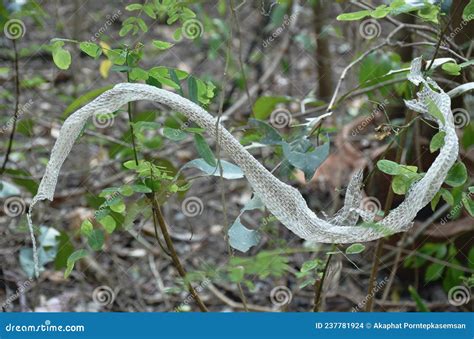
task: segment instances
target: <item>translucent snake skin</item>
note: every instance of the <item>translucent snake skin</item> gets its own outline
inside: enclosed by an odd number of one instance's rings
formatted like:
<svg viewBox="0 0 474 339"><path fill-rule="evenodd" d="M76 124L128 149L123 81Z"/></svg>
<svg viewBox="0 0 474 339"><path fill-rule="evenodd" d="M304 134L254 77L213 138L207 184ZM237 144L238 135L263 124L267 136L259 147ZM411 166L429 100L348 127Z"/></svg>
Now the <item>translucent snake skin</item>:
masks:
<svg viewBox="0 0 474 339"><path fill-rule="evenodd" d="M423 77L421 71L422 59L417 57L412 63L408 79L416 85L422 85L415 100L405 101L408 108L424 114L438 124L440 130L446 133L444 144L441 148L439 154L422 179L413 184L402 203L376 224L372 223L356 226L360 216L366 221L372 221L375 216L361 209L361 192L362 172L357 172L352 178L347 189L344 206L333 218L319 218L308 206L298 190L282 182L272 174L249 153L212 115L191 101L169 91L143 84L122 83L105 92L94 100L78 110L66 119L54 146L37 194L33 199L28 212L28 218L35 257L36 275L38 271L36 245L31 218L32 209L37 202L46 199L52 201L60 169L89 118L96 114L104 114L116 111L128 102L142 100L158 102L184 114L187 118L206 130L213 138L217 139L223 149L242 170L253 189L268 209L281 223L298 236L304 239L324 243L346 243L371 241L410 228L418 211L430 202L441 186L448 172L458 156L458 141L455 131L450 98L432 79ZM434 103L443 116L444 121L428 116L428 107Z"/></svg>

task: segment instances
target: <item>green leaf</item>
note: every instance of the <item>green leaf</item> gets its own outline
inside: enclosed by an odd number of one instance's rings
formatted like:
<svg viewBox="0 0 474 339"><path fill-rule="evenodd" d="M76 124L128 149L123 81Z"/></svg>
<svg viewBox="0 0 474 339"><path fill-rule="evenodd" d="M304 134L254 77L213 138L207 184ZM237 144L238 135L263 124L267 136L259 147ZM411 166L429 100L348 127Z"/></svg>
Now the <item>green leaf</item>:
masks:
<svg viewBox="0 0 474 339"><path fill-rule="evenodd" d="M143 6L140 4L131 4L127 6L124 8L128 11L132 11L141 10Z"/></svg>
<svg viewBox="0 0 474 339"><path fill-rule="evenodd" d="M163 135L167 138L174 141L181 141L185 139L186 139L187 135L184 131L180 129L176 129L168 127L164 127L163 130Z"/></svg>
<svg viewBox="0 0 474 339"><path fill-rule="evenodd" d="M122 200L118 200L120 201L114 203L110 205L109 204L109 208L113 211L118 213L122 213L125 212L126 208L126 207L123 201Z"/></svg>
<svg viewBox="0 0 474 339"><path fill-rule="evenodd" d="M357 254L363 252L365 249L365 245L359 243L355 243L355 244L350 245L345 251L346 254Z"/></svg>
<svg viewBox="0 0 474 339"><path fill-rule="evenodd" d="M308 182L312 178L316 170L324 161L328 157L329 153L329 149L330 143L329 142L317 147L313 151L307 152L302 152L292 149L288 143L283 143L283 151L285 158L289 161L291 165L303 171L305 175L305 178Z"/></svg>
<svg viewBox="0 0 474 339"><path fill-rule="evenodd" d="M87 256L88 254L86 250L82 249L80 250L78 250L72 253L67 260L67 267L65 271L64 276L66 278L69 276L73 269L76 262L81 259Z"/></svg>
<svg viewBox="0 0 474 339"><path fill-rule="evenodd" d="M189 76L187 80L188 85L189 97L191 100L192 101L197 104L199 103L198 94L198 86L197 82L195 78L191 76Z"/></svg>
<svg viewBox="0 0 474 339"><path fill-rule="evenodd" d="M454 206L454 198L450 191L446 190L448 189L441 188L440 191L443 198L450 206Z"/></svg>
<svg viewBox="0 0 474 339"><path fill-rule="evenodd" d="M428 266L426 271L425 274L425 280L427 283L429 282L438 280L442 275L444 271L445 267L444 265L436 263L433 263Z"/></svg>
<svg viewBox="0 0 474 339"><path fill-rule="evenodd" d="M460 73L461 67L458 65L454 63L446 63L442 65L442 69L447 73L450 75L454 75L455 76L460 75Z"/></svg>
<svg viewBox="0 0 474 339"><path fill-rule="evenodd" d="M149 76L148 72L138 67L134 67L129 74L131 80L136 81L143 80L147 80Z"/></svg>
<svg viewBox="0 0 474 339"><path fill-rule="evenodd" d="M58 245L57 246L58 250L55 258L54 265L55 269L58 270L62 269L67 267L67 260L72 253L74 252L74 248L72 245L68 235L65 232L61 232L59 236L57 238Z"/></svg>
<svg viewBox="0 0 474 339"><path fill-rule="evenodd" d="M429 114L441 121L441 122L444 126L445 122L445 119L442 113L431 98L427 97L426 96L427 106Z"/></svg>
<svg viewBox="0 0 474 339"><path fill-rule="evenodd" d="M377 168L381 171L387 174L392 175L396 175L400 174L400 168L399 170L400 165L394 161L383 159L384 160L379 160L377 163Z"/></svg>
<svg viewBox="0 0 474 339"><path fill-rule="evenodd" d="M186 168L193 167L198 169L204 172L209 175L220 176L220 170L219 166L212 166L207 163L204 159L195 159L183 165L183 169ZM224 160L220 160L221 165L223 173L222 174L223 178L228 179L237 179L245 177L242 170L237 166Z"/></svg>
<svg viewBox="0 0 474 339"><path fill-rule="evenodd" d="M98 221L100 222L100 223L109 234L110 234L115 230L116 226L116 222L112 216L108 215L107 215Z"/></svg>
<svg viewBox="0 0 474 339"><path fill-rule="evenodd" d="M255 118L261 120L266 120L270 115L275 108L277 104L283 103L287 103L291 101L291 98L283 96L262 96L257 99L254 105L252 110L255 115Z"/></svg>
<svg viewBox="0 0 474 339"><path fill-rule="evenodd" d="M126 53L124 50L120 49L114 49L108 51L107 56L111 62L115 65L124 65L124 64L126 60Z"/></svg>
<svg viewBox="0 0 474 339"><path fill-rule="evenodd" d="M64 42L62 41L57 41L53 44L52 48L52 52L53 60L57 67L63 70L67 70L69 67L71 63L71 55L69 51L64 49L62 46L64 46Z"/></svg>
<svg viewBox="0 0 474 339"><path fill-rule="evenodd" d="M231 227L228 232L229 238L229 244L234 248L242 252L246 252L252 247L258 244L260 240L260 234L255 230L251 230L247 228L241 223L240 218L237 218L233 225Z"/></svg>
<svg viewBox="0 0 474 339"><path fill-rule="evenodd" d="M436 133L431 140L429 148L430 148L430 152L432 153L436 151L441 148L444 144L444 139L446 135L446 133L442 131Z"/></svg>
<svg viewBox="0 0 474 339"><path fill-rule="evenodd" d="M127 25L123 25L119 32L119 36L122 37L126 36L135 26L132 24L125 24Z"/></svg>
<svg viewBox="0 0 474 339"><path fill-rule="evenodd" d="M371 17L376 19L383 18L389 14L391 10L391 8L390 8L385 5L380 5L382 6L379 6L375 9L370 12L370 15Z"/></svg>
<svg viewBox="0 0 474 339"><path fill-rule="evenodd" d="M88 55L94 58L95 58L99 57L102 53L102 48L96 44L95 43L87 42L81 42L79 46L82 51Z"/></svg>
<svg viewBox="0 0 474 339"><path fill-rule="evenodd" d="M313 259L315 260L309 260L303 263L303 264L300 270L302 272L308 272L319 267L321 264L321 260L317 259Z"/></svg>
<svg viewBox="0 0 474 339"><path fill-rule="evenodd" d="M473 199L470 198L470 195L463 193L462 196L462 202L466 210L472 218L473 216L474 218L474 203Z"/></svg>
<svg viewBox="0 0 474 339"><path fill-rule="evenodd" d="M429 312L429 310L426 305L425 303L418 293L414 287L410 286L409 285L408 290L412 298L415 302L417 306L418 311L423 312Z"/></svg>
<svg viewBox="0 0 474 339"><path fill-rule="evenodd" d="M229 278L232 282L237 283L242 282L242 281L244 278L245 272L245 268L242 266L238 266L234 267L231 267L228 274Z"/></svg>
<svg viewBox="0 0 474 339"><path fill-rule="evenodd" d="M158 40L153 40L153 45L160 50L166 50L172 47L174 44L164 41Z"/></svg>
<svg viewBox="0 0 474 339"><path fill-rule="evenodd" d="M452 187L457 187L461 186L466 182L467 178L467 170L465 165L461 162L457 162L449 171L444 182L448 185Z"/></svg>
<svg viewBox="0 0 474 339"><path fill-rule="evenodd" d="M370 15L371 12L368 10L363 10L361 11L353 12L349 13L345 13L338 15L336 19L340 21L348 21L359 20L365 17Z"/></svg>
<svg viewBox="0 0 474 339"><path fill-rule="evenodd" d="M474 0L470 0L470 1L465 7L462 14L463 20L468 21L474 19Z"/></svg>
<svg viewBox="0 0 474 339"><path fill-rule="evenodd" d="M82 235L89 236L93 231L93 226L90 220L87 219L83 221L80 227L80 231Z"/></svg>
<svg viewBox="0 0 474 339"><path fill-rule="evenodd" d="M96 251L98 251L102 249L104 242L105 237L103 231L99 229L95 229L97 230L93 230L93 232L89 234L88 239L88 243L91 248Z"/></svg>
<svg viewBox="0 0 474 339"><path fill-rule="evenodd" d="M259 141L260 143L268 145L280 145L283 139L279 132L266 122L259 120L251 118L249 120L249 124L258 131L258 132L262 134L262 137Z"/></svg>
<svg viewBox="0 0 474 339"><path fill-rule="evenodd" d="M199 155L210 165L214 167L217 165L216 160L212 151L203 136L199 134L195 134L194 137L195 145Z"/></svg>

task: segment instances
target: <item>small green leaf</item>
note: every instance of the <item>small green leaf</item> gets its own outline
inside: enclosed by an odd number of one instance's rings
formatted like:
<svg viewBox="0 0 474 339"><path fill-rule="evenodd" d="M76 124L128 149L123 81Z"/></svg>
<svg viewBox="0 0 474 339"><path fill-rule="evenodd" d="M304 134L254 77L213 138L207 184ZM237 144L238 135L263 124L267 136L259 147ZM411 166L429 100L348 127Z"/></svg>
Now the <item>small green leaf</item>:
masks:
<svg viewBox="0 0 474 339"><path fill-rule="evenodd" d="M78 250L72 253L67 260L67 266L64 275L65 279L66 278L69 276L73 269L76 262L81 259L87 256L88 254L86 250L82 249L80 250Z"/></svg>
<svg viewBox="0 0 474 339"><path fill-rule="evenodd" d="M96 44L95 43L87 42L81 42L79 46L82 51L88 55L94 58L95 58L99 57L102 53L102 48Z"/></svg>
<svg viewBox="0 0 474 339"><path fill-rule="evenodd" d="M64 49L63 47L64 43L63 41L56 41L53 45L52 52L53 60L57 67L63 70L67 70L69 67L71 63L71 55L69 51Z"/></svg>
<svg viewBox="0 0 474 339"><path fill-rule="evenodd" d="M345 250L346 255L347 254L357 254L363 252L365 249L365 245L358 243L356 243L351 245Z"/></svg>
<svg viewBox="0 0 474 339"><path fill-rule="evenodd" d="M245 270L243 266L237 266L229 269L229 278L232 282L237 283L242 282L243 278L244 280Z"/></svg>
<svg viewBox="0 0 474 339"><path fill-rule="evenodd" d="M466 210L472 218L473 216L474 218L474 201L469 197L471 196L463 192L462 198L462 202Z"/></svg>
<svg viewBox="0 0 474 339"><path fill-rule="evenodd" d="M163 136L164 136L169 139L175 141L181 141L185 139L186 139L187 135L184 131L180 129L176 129L168 127L164 127L163 130Z"/></svg>
<svg viewBox="0 0 474 339"><path fill-rule="evenodd" d="M97 251L101 250L103 246L105 237L103 231L99 229L96 229L87 237L89 246L94 250Z"/></svg>
<svg viewBox="0 0 474 339"><path fill-rule="evenodd" d="M93 226L89 219L87 219L83 221L80 228L81 234L87 236L91 234L93 230Z"/></svg>
<svg viewBox="0 0 474 339"><path fill-rule="evenodd" d="M418 311L423 312L428 312L430 311L427 307L425 303L418 293L414 287L410 286L409 285L408 290L412 298L415 302L417 306Z"/></svg>
<svg viewBox="0 0 474 339"><path fill-rule="evenodd" d="M446 133L442 131L436 133L431 140L429 148L430 148L430 152L432 153L436 151L441 148L444 144L444 139L446 135Z"/></svg>
<svg viewBox="0 0 474 339"><path fill-rule="evenodd" d="M203 136L199 134L195 134L194 137L195 145L199 155L210 165L214 167L217 165L216 160L212 151Z"/></svg>
<svg viewBox="0 0 474 339"><path fill-rule="evenodd" d="M124 8L128 11L132 11L141 10L143 6L144 5L138 4L131 4L127 6Z"/></svg>
<svg viewBox="0 0 474 339"><path fill-rule="evenodd" d="M428 266L426 271L425 274L425 281L428 282L435 281L442 277L445 267L444 265L436 263L433 263Z"/></svg>
<svg viewBox="0 0 474 339"><path fill-rule="evenodd" d="M378 169L383 172L390 175L396 175L400 174L400 170L399 169L400 165L394 161L382 159L384 160L378 160L377 165Z"/></svg>
<svg viewBox="0 0 474 339"><path fill-rule="evenodd" d="M461 186L466 182L467 178L467 170L465 165L461 162L457 162L449 171L444 182L448 185L452 187L457 187Z"/></svg>
<svg viewBox="0 0 474 339"><path fill-rule="evenodd" d="M115 203L110 205L109 208L113 211L118 213L122 213L125 212L126 208L126 207L123 201L121 200L119 200L119 201Z"/></svg>
<svg viewBox="0 0 474 339"><path fill-rule="evenodd" d="M469 21L474 19L474 0L470 0L470 1L465 7L463 11L462 17L464 21Z"/></svg>
<svg viewBox="0 0 474 339"><path fill-rule="evenodd" d="M197 104L199 103L198 94L198 86L197 82L195 78L191 76L189 76L187 80L188 85L189 97L191 100L192 101Z"/></svg>
<svg viewBox="0 0 474 339"><path fill-rule="evenodd" d="M445 122L445 119L442 113L431 98L427 97L426 96L427 106L429 114L441 121L441 122L444 126Z"/></svg>
<svg viewBox="0 0 474 339"><path fill-rule="evenodd" d="M363 10L361 11L353 12L349 13L345 13L338 15L336 19L340 21L348 21L359 20L365 17L370 15L371 12L368 10Z"/></svg>
<svg viewBox="0 0 474 339"><path fill-rule="evenodd" d="M134 67L129 74L131 80L136 81L143 80L147 80L149 76L148 72L138 67Z"/></svg>
<svg viewBox="0 0 474 339"><path fill-rule="evenodd" d="M442 69L447 73L450 75L454 75L455 76L460 75L461 67L458 65L454 63L446 63L442 65Z"/></svg>
<svg viewBox="0 0 474 339"><path fill-rule="evenodd" d="M109 234L110 234L115 230L116 226L116 222L112 216L108 215L99 220L100 223Z"/></svg>
<svg viewBox="0 0 474 339"><path fill-rule="evenodd" d="M153 40L153 45L160 50L166 50L172 47L174 44L164 41L158 40Z"/></svg>
<svg viewBox="0 0 474 339"><path fill-rule="evenodd" d="M253 246L257 245L260 240L260 234L255 230L251 230L247 228L241 223L240 218L237 218L233 225L230 228L228 232L229 238L229 244L234 248L242 252L246 252Z"/></svg>

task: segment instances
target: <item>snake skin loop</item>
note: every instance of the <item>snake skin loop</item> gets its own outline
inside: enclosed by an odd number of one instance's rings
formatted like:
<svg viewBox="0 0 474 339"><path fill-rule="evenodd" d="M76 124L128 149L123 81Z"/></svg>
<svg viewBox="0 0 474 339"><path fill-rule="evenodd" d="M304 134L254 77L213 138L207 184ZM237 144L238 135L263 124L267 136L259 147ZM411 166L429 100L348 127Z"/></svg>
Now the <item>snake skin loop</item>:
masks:
<svg viewBox="0 0 474 339"><path fill-rule="evenodd" d="M427 115L430 100L436 105L444 117L444 121L436 120L440 130L446 133L444 144L441 148L439 154L422 179L412 185L404 201L377 224L371 223L360 226L355 225L361 216L366 221L368 213L360 209L362 195L361 191L362 171L357 172L349 183L343 207L333 218L319 218L308 206L298 190L281 181L272 174L260 163L210 114L202 108L189 100L171 92L144 84L122 83L105 92L94 100L78 110L65 120L53 149L37 193L33 199L27 216L35 255L35 270L38 275L38 264L31 212L37 202L43 200L53 200L60 169L86 123L93 115L111 113L132 101L145 100L162 103L175 111L183 113L187 118L206 130L214 138L218 138L221 146L228 155L241 168L254 191L261 199L268 209L281 223L298 236L304 239L324 243L346 243L371 241L398 232L405 231L411 226L418 211L431 201L443 183L448 171L456 160L458 153L458 141L455 131L449 96L430 78L424 78L421 72L422 58L418 58L413 61L408 79L415 84L421 86L416 100L406 101L407 108Z"/></svg>

